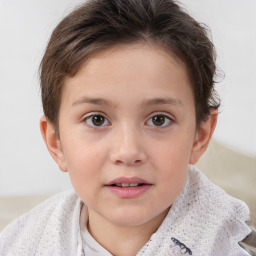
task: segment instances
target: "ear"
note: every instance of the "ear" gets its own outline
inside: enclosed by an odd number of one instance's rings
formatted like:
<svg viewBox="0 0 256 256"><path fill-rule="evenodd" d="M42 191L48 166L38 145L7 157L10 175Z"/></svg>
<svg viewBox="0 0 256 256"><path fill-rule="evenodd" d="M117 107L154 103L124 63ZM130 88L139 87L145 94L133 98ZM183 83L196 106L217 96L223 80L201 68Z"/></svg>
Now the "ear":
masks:
<svg viewBox="0 0 256 256"><path fill-rule="evenodd" d="M217 121L218 111L216 110L212 110L207 120L206 121L201 123L199 128L197 132L196 131L195 139L190 157L189 163L191 164L195 164L200 158L206 150L211 139L216 126Z"/></svg>
<svg viewBox="0 0 256 256"><path fill-rule="evenodd" d="M49 152L62 171L66 172L67 170L65 159L61 142L56 132L54 125L48 120L46 116L42 116L40 120L40 127L41 133L47 148Z"/></svg>

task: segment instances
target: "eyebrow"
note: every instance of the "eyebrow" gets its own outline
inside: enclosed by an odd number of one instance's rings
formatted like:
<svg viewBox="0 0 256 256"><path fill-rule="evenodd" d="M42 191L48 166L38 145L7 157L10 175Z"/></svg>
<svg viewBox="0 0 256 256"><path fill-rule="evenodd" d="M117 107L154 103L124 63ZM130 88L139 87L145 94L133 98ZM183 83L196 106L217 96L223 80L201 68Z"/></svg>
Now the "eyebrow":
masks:
<svg viewBox="0 0 256 256"><path fill-rule="evenodd" d="M164 104L173 105L177 105L182 106L184 105L182 101L178 99L166 97L162 98L156 98L144 100L143 101L142 105L166 105Z"/></svg>
<svg viewBox="0 0 256 256"><path fill-rule="evenodd" d="M166 97L164 98L156 98L158 97L150 99L143 100L142 105L142 106L159 105L176 105L183 106L183 104L181 100L173 98ZM109 101L105 99L100 98L96 98L82 97L73 103L72 106L77 106L82 104L86 104L103 105L108 105L106 106L115 105Z"/></svg>
<svg viewBox="0 0 256 256"><path fill-rule="evenodd" d="M83 97L79 99L72 104L72 106L78 106L78 105L87 103L97 105L113 105L110 102L104 99L100 98L93 98Z"/></svg>

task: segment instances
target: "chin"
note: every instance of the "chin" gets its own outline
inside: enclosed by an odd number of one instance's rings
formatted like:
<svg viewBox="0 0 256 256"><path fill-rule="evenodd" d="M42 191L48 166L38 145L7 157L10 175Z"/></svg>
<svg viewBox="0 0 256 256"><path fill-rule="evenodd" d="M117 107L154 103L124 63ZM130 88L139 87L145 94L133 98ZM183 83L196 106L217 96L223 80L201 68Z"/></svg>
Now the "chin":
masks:
<svg viewBox="0 0 256 256"><path fill-rule="evenodd" d="M123 209L122 211L116 212L111 214L109 220L117 225L124 226L138 226L143 225L152 221L155 221L161 223L165 216L166 216L166 212L162 213L159 213L155 215L149 215L150 211L148 210L142 211L144 210L139 210Z"/></svg>
<svg viewBox="0 0 256 256"><path fill-rule="evenodd" d="M139 211L135 211L130 209L125 209L118 211L117 210L114 214L113 212L110 214L108 220L117 225L126 226L138 226L146 223L151 218L147 215L143 214Z"/></svg>

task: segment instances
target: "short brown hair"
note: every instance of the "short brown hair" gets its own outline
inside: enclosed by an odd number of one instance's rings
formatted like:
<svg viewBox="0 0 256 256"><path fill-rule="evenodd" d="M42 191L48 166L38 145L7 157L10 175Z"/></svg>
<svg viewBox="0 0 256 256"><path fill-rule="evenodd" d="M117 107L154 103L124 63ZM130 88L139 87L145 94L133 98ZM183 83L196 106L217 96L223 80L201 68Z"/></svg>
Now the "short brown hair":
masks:
<svg viewBox="0 0 256 256"><path fill-rule="evenodd" d="M65 78L75 76L86 59L94 53L104 50L116 44L126 44L144 41L152 42L164 47L181 60L186 66L193 90L195 103L197 125L208 118L211 109L217 109L219 106L219 101L214 88L214 78L216 70L214 46L207 36L207 29L196 21L189 15L173 0L89 0L75 10L62 20L54 30L52 34L40 66L41 70L41 91L44 114L55 126L58 131L58 119L62 90Z"/></svg>

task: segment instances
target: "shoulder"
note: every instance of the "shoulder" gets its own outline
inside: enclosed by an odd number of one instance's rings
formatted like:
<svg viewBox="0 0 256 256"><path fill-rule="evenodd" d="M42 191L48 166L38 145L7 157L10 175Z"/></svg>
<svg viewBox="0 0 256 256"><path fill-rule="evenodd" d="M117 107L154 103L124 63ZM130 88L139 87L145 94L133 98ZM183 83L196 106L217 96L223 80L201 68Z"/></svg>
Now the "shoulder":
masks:
<svg viewBox="0 0 256 256"><path fill-rule="evenodd" d="M192 199L196 205L200 203L203 207L208 209L207 211L203 211L204 215L210 216L220 222L220 220L224 221L227 224L226 222L235 222L239 225L241 221L244 222L249 220L249 209L246 204L242 201L229 195L221 188L213 183L203 174L195 167L191 166L190 168L189 179L187 188L188 198Z"/></svg>
<svg viewBox="0 0 256 256"><path fill-rule="evenodd" d="M190 165L187 181L180 195L174 203L169 213L170 219L175 219L175 223L172 223L173 229L178 234L176 238L181 239L191 245L192 248L199 249L207 255L229 255L236 256L247 255L239 245L238 242L243 240L250 232L250 230L246 223L249 219L249 209L245 203L228 195L225 191L208 180L207 177L194 167Z"/></svg>
<svg viewBox="0 0 256 256"><path fill-rule="evenodd" d="M204 240L210 242L209 247L215 255L222 255L224 251L226 255L246 255L238 244L238 242L244 239L250 232L250 230L246 223L249 219L249 210L247 206L244 202L229 195L221 188L217 186L207 179L207 177L194 167L190 167L189 181L190 193L188 192L190 200L194 201L195 210L199 208L197 218L203 228Z"/></svg>
<svg viewBox="0 0 256 256"><path fill-rule="evenodd" d="M76 192L69 190L71 191L67 191L63 192L51 197L38 205L17 219L15 220L9 225L5 228L1 234L1 236L6 233L12 230L13 230L17 231L18 229L25 228L29 226L33 223L34 224L42 224L46 222L51 218L57 215L59 216L62 212L69 208L71 208L75 205L78 198L78 196L74 193Z"/></svg>
<svg viewBox="0 0 256 256"><path fill-rule="evenodd" d="M62 222L72 217L78 207L77 205L81 203L74 191L68 191L59 194L48 199L31 210L16 220L6 227L0 235L0 254L12 250L16 250L21 255L24 250L24 255L27 255L25 251L30 251L30 253L37 248L41 241L45 236L50 235L54 235L55 230L64 225Z"/></svg>

